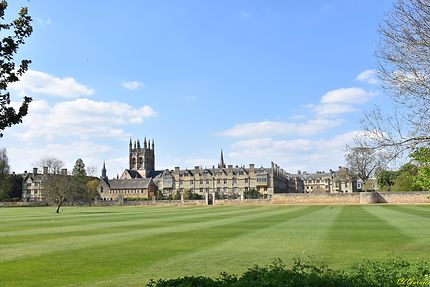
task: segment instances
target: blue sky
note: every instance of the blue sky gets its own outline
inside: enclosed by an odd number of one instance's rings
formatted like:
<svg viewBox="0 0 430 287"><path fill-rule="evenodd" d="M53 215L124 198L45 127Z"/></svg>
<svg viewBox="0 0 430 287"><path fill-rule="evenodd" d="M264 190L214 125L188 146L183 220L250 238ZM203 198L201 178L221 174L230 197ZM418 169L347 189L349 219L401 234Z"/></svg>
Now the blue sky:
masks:
<svg viewBox="0 0 430 287"><path fill-rule="evenodd" d="M72 1L33 0L29 1L9 1L8 18L16 15L20 6L28 6L33 19L34 33L20 50L19 58L30 58L33 62L21 81L9 87L17 103L24 94L33 97L29 113L22 124L6 130L0 146L6 147L12 171L19 172L31 169L34 162L46 155L62 159L70 170L77 158L82 158L87 166L101 167L105 160L110 177L127 168L128 140L147 137L156 141L156 169L216 165L222 148L227 164L267 166L273 161L289 172L327 170L344 164L344 148L360 130L359 119L376 104L386 104L388 100L379 87L374 74L375 62L374 52L378 39L378 24L393 4L393 0L237 1L130 1L76 0Z"/></svg>

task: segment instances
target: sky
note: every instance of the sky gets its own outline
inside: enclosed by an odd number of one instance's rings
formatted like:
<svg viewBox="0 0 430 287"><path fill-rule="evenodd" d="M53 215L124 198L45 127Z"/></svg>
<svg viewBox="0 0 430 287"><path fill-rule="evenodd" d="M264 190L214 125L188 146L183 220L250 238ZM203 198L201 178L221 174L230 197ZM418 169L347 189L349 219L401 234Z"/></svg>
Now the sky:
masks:
<svg viewBox="0 0 430 287"><path fill-rule="evenodd" d="M278 0L206 0L151 1L125 0L60 1L54 0L10 0L6 16L9 20L16 16L21 6L28 6L34 31L15 59L32 59L30 68L19 81L8 87L16 106L25 95L33 98L29 111L22 124L6 129L0 141L0 148L6 148L11 170L20 173L32 170L34 164L43 156L53 156L65 162L65 167L71 170L76 160L82 158L86 166L98 168L98 175L105 161L109 177L114 177L128 167L128 144L130 139L143 141L145 137L155 141L156 169L207 167L217 166L222 149L226 164L268 166L273 161L287 172L295 173L299 170L311 172L333 169L345 164L345 145L353 145L353 138L360 130L360 119L376 105L388 105L389 98L379 86L375 72L376 61L374 53L378 43L378 26L393 4L393 0L310 0L306 1Z"/></svg>

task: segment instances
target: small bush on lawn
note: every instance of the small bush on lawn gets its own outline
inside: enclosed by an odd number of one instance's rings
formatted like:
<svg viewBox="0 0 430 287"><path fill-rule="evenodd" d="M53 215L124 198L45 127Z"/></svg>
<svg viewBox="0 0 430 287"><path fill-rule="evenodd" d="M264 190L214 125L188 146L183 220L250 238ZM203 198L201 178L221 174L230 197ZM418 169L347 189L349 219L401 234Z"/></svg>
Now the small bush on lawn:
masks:
<svg viewBox="0 0 430 287"><path fill-rule="evenodd" d="M352 287L367 287L371 286L378 287L407 286L430 286L430 265L424 261L409 262L395 258L391 258L385 261L380 261L364 260L345 269L339 270L334 270L314 259L303 260L299 259L294 260L291 268L288 268L279 258L271 264L265 267L255 266L249 269L241 276L225 273L214 279L208 277L198 276L188 276L175 279L161 279L157 281L152 280L146 285L149 287L224 287L231 286L235 287L262 286L281 286L285 287L294 286L310 286L323 287L327 286Z"/></svg>

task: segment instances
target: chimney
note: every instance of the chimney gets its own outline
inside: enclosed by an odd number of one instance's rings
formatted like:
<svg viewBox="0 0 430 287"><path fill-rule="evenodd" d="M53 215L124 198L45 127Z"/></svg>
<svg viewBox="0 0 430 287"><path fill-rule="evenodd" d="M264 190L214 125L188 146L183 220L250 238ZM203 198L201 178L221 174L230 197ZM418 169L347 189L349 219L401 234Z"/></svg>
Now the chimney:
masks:
<svg viewBox="0 0 430 287"><path fill-rule="evenodd" d="M250 173L254 173L254 164L249 164L249 171Z"/></svg>
<svg viewBox="0 0 430 287"><path fill-rule="evenodd" d="M48 168L49 167L45 166L43 168L43 173L44 175L48 174Z"/></svg>
<svg viewBox="0 0 430 287"><path fill-rule="evenodd" d="M38 172L38 170L35 166L33 169L33 175L36 176Z"/></svg>
<svg viewBox="0 0 430 287"><path fill-rule="evenodd" d="M61 168L61 174L63 175L67 175L67 168L63 168L62 170Z"/></svg>

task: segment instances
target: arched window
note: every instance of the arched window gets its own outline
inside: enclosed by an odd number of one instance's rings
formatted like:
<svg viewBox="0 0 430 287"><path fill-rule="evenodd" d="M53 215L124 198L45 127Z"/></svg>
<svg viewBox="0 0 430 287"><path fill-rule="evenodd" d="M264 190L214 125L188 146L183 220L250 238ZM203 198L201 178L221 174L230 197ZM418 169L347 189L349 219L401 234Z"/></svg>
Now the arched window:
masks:
<svg viewBox="0 0 430 287"><path fill-rule="evenodd" d="M139 164L142 165L143 163L143 158L141 157L139 157Z"/></svg>
<svg viewBox="0 0 430 287"><path fill-rule="evenodd" d="M132 161L133 164L136 164L136 158L133 158Z"/></svg>

